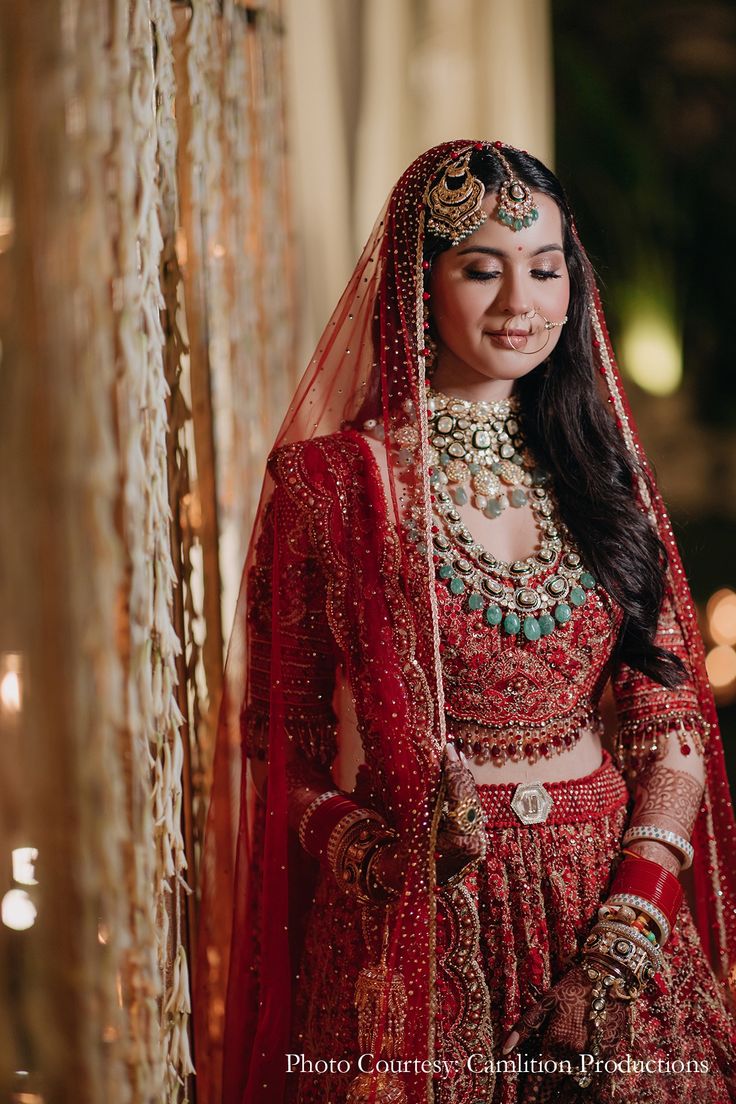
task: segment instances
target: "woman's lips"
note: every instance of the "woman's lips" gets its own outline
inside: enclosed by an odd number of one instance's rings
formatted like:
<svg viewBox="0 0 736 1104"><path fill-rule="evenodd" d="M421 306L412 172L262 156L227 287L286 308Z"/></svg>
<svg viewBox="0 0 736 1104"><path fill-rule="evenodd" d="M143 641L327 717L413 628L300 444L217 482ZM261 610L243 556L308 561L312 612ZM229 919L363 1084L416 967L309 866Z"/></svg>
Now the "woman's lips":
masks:
<svg viewBox="0 0 736 1104"><path fill-rule="evenodd" d="M505 329L497 331L487 331L488 336L497 337L504 337L508 336L515 337L529 337L533 331L529 330Z"/></svg>
<svg viewBox="0 0 736 1104"><path fill-rule="evenodd" d="M508 351L519 350L526 346L528 340L532 335L533 331L510 330L497 332L487 331L486 334L489 338L499 349Z"/></svg>

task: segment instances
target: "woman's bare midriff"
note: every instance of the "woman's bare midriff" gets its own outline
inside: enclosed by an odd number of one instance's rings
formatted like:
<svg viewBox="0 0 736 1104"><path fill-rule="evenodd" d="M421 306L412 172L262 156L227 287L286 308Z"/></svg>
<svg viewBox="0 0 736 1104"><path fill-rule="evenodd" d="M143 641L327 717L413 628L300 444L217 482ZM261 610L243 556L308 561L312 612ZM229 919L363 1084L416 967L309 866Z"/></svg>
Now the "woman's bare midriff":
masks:
<svg viewBox="0 0 736 1104"><path fill-rule="evenodd" d="M543 758L533 764L525 760L518 762L509 761L500 766L487 762L479 763L460 754L477 782L482 785L533 781L550 782L582 777L594 772L602 763L602 744L599 734L592 729L587 728L582 731L579 739L575 746L549 759Z"/></svg>

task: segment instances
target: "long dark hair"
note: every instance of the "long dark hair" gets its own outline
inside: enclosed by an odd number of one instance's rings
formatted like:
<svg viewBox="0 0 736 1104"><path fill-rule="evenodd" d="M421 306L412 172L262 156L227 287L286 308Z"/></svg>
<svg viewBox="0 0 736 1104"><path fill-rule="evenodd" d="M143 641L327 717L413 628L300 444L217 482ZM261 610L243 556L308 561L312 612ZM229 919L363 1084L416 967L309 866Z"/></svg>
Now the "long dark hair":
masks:
<svg viewBox="0 0 736 1104"><path fill-rule="evenodd" d="M570 279L569 320L551 357L516 382L515 391L520 399L524 432L533 454L551 474L562 518L597 578L623 610L624 618L618 638L615 657L667 687L678 685L688 673L679 657L653 643L664 592L667 552L652 524L636 502L636 469L597 382L588 303L593 285L593 269L573 229L573 216L562 186L552 172L530 154L503 147L504 156L523 183L555 200L562 214L563 247ZM472 152L470 170L494 193L505 175L501 162L487 146ZM447 240L428 233L424 244L424 260L430 262L449 245Z"/></svg>

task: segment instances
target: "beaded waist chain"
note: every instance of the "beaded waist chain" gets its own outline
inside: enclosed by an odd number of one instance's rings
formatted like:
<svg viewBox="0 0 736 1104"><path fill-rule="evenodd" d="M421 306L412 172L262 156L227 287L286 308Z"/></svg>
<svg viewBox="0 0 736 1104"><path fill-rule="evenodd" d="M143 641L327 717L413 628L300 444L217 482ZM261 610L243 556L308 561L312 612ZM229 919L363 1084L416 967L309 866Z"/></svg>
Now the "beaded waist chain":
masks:
<svg viewBox="0 0 736 1104"><path fill-rule="evenodd" d="M590 727L602 737L603 733L603 723L598 709L589 707L564 717L519 725L491 726L455 718L448 711L447 720L448 739L452 740L458 750L479 764L491 762L499 766L508 761L516 762L526 759L532 764L543 758L550 758L570 749L578 742L583 731Z"/></svg>
<svg viewBox="0 0 736 1104"><path fill-rule="evenodd" d="M600 767L590 774L579 778L549 782L478 784L477 789L487 828L496 828L535 824L569 824L594 820L612 814L628 802L629 794L624 778L616 768L607 750L603 749L603 760Z"/></svg>

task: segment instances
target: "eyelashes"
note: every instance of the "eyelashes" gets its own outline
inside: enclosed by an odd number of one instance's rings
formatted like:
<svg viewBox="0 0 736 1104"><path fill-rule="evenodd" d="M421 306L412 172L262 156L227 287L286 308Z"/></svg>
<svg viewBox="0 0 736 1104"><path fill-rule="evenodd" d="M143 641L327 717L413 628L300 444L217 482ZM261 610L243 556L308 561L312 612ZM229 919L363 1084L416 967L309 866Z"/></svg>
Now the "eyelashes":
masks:
<svg viewBox="0 0 736 1104"><path fill-rule="evenodd" d="M489 282L498 278L504 274L500 270L489 272L469 269L465 271L465 275L471 280L483 282ZM562 274L548 270L539 270L531 270L532 277L538 280L543 281L554 279L560 279Z"/></svg>

